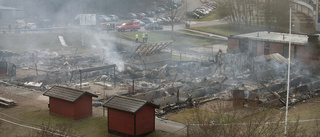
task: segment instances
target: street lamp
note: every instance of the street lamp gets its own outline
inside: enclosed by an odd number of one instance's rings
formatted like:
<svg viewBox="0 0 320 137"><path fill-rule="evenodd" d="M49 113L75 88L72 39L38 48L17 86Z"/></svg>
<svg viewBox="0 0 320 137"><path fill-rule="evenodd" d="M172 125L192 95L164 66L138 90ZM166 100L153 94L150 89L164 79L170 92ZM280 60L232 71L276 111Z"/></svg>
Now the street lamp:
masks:
<svg viewBox="0 0 320 137"><path fill-rule="evenodd" d="M107 96L106 95L105 92L106 88L106 84L105 83L106 83L106 79L109 77L105 75L102 75L101 78L102 79L104 80L104 89L103 97Z"/></svg>

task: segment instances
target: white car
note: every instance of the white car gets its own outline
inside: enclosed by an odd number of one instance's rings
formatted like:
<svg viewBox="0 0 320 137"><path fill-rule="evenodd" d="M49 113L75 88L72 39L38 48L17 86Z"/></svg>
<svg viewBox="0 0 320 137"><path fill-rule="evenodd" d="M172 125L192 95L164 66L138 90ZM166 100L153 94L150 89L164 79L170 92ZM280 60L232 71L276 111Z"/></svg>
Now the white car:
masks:
<svg viewBox="0 0 320 137"><path fill-rule="evenodd" d="M33 30L37 29L37 25L34 23L27 23L26 28L29 29L33 29Z"/></svg>

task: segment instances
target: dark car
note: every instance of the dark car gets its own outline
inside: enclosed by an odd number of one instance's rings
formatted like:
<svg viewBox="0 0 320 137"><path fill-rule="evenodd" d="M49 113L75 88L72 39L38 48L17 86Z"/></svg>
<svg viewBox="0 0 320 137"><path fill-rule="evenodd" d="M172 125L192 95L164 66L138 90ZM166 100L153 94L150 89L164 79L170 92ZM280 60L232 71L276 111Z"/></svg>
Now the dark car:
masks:
<svg viewBox="0 0 320 137"><path fill-rule="evenodd" d="M202 11L198 10L194 10L194 13L198 14L200 16L205 16L206 14Z"/></svg>
<svg viewBox="0 0 320 137"><path fill-rule="evenodd" d="M118 16L114 15L108 15L107 17L111 19L113 21L118 21L119 20Z"/></svg>
<svg viewBox="0 0 320 137"><path fill-rule="evenodd" d="M163 30L163 26L158 23L148 23L150 24L146 24L145 27L146 30Z"/></svg>
<svg viewBox="0 0 320 137"><path fill-rule="evenodd" d="M110 18L105 15L101 15L97 16L97 19L98 23L108 22L112 21Z"/></svg>
<svg viewBox="0 0 320 137"><path fill-rule="evenodd" d="M155 12L153 11L148 11L147 13L146 11L146 16L149 17L154 17L155 16Z"/></svg>
<svg viewBox="0 0 320 137"><path fill-rule="evenodd" d="M53 21L49 19L43 19L41 20L40 21L38 27L39 28L53 28Z"/></svg>
<svg viewBox="0 0 320 137"><path fill-rule="evenodd" d="M187 14L188 18L192 18L199 19L200 17L201 16L194 12L187 12Z"/></svg>

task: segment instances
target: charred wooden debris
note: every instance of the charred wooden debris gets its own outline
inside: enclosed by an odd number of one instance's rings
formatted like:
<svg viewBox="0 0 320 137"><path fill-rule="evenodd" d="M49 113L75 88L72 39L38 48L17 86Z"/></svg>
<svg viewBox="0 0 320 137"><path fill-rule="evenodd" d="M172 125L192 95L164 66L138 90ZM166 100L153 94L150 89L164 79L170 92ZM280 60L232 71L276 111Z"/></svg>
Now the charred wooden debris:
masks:
<svg viewBox="0 0 320 137"><path fill-rule="evenodd" d="M100 70L89 72L82 76L83 82L94 81L107 81L116 83L113 85L121 85L122 89L126 91L125 95L149 101L161 106L161 111L157 114L161 115L171 111L197 106L210 101L218 99L234 101L234 106L251 107L262 105L272 107L285 105L286 89L287 59L279 54L273 54L262 56L254 57L243 54L227 54L219 52L217 56L212 60L198 61L180 61L166 60L165 65L151 68L146 67L142 67L131 62L132 58L130 57L124 59L124 69L121 71L117 70ZM97 55L84 56L70 55L59 55L56 53L41 51L37 51L6 57L6 60L16 64L18 70L33 71L34 75L16 76L15 82L23 83L31 81L38 82L42 82L41 87L52 84L58 83L67 86L80 82L80 76L71 74L76 70L94 68L110 65L104 62L104 57ZM292 62L291 71L292 69L290 84L290 104L296 103L313 97L319 95L320 91L320 79L309 72L307 67L299 66L296 62ZM102 80L103 75L108 76ZM144 51L151 51L155 48Z"/></svg>

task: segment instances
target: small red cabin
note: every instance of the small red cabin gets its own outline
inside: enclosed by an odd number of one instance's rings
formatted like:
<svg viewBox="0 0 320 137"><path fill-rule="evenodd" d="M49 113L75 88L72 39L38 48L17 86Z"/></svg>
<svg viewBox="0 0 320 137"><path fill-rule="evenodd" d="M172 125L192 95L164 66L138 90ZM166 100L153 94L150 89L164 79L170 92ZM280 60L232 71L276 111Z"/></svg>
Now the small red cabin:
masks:
<svg viewBox="0 0 320 137"><path fill-rule="evenodd" d="M98 97L98 96L88 92L83 91L65 87L58 86L54 86L43 94L45 96L49 96L49 102L48 106L50 110L50 114L51 113L63 116L74 119L79 119L91 116L92 114L92 97Z"/></svg>
<svg viewBox="0 0 320 137"><path fill-rule="evenodd" d="M159 108L159 106L149 102L143 100L132 98L120 96L114 96L105 103L104 106L108 108L108 129L109 133L118 134L124 136L142 136L150 133L154 131L155 129L155 108Z"/></svg>

